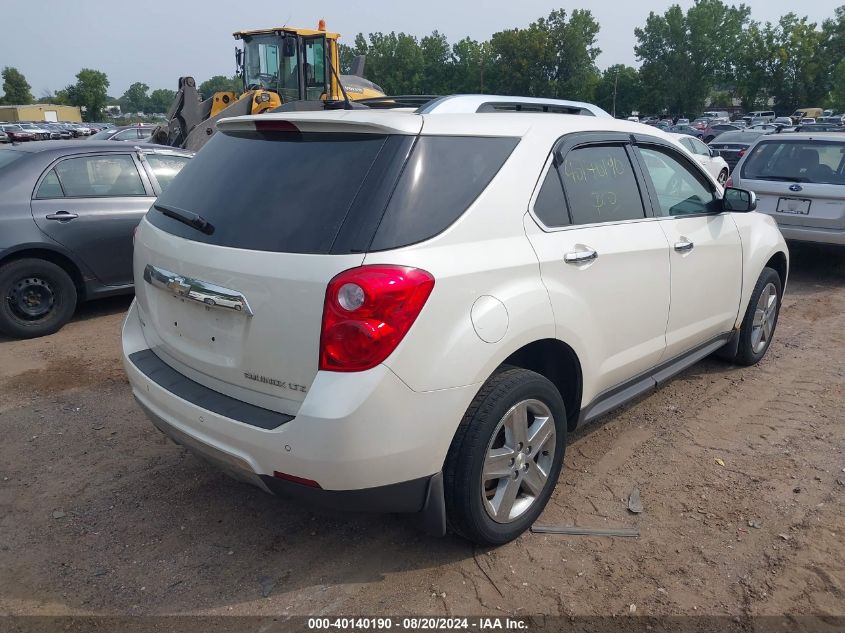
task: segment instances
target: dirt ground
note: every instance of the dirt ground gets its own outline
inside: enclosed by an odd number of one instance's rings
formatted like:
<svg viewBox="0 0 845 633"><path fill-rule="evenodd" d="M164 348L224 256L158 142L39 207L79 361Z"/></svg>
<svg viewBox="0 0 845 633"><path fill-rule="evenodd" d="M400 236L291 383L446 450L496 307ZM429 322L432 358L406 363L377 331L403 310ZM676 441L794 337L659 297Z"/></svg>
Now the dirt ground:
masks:
<svg viewBox="0 0 845 633"><path fill-rule="evenodd" d="M323 515L230 480L164 439L135 407L119 361L119 327L129 299L116 299L85 306L73 323L54 336L32 341L0 341L0 614L253 614L492 614L628 615L635 604L636 615L705 614L737 617L789 614L845 616L845 251L793 247L793 269L774 344L759 366L738 369L708 358L646 398L572 435L558 489L538 524L640 528L640 539L528 534L499 549L474 548L458 538L433 539L420 534L407 516ZM637 516L627 511L625 499L638 485L645 511Z"/></svg>

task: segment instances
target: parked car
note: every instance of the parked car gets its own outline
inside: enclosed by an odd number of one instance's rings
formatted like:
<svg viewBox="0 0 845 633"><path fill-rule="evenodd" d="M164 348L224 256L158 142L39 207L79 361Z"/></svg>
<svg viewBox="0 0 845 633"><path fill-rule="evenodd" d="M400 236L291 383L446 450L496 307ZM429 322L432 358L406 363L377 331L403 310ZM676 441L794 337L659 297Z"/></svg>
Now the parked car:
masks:
<svg viewBox="0 0 845 633"><path fill-rule="evenodd" d="M719 156L723 157L732 172L739 161L745 154L750 146L761 136L765 134L765 131L755 130L745 130L734 132L726 132L709 144L710 148Z"/></svg>
<svg viewBox="0 0 845 633"><path fill-rule="evenodd" d="M840 123L803 123L795 126L794 131L799 132L815 133L820 132L838 132L845 131L845 127Z"/></svg>
<svg viewBox="0 0 845 633"><path fill-rule="evenodd" d="M677 126L689 126L691 121L687 118L678 118L675 122L676 127Z"/></svg>
<svg viewBox="0 0 845 633"><path fill-rule="evenodd" d="M749 126L743 129L749 130L760 131L768 133L775 132L781 129L783 126L778 125L771 123L758 123Z"/></svg>
<svg viewBox="0 0 845 633"><path fill-rule="evenodd" d="M742 119L746 121L746 123L752 124L757 119L759 119L759 122L771 122L775 120L776 116L775 111L753 111L743 116Z"/></svg>
<svg viewBox="0 0 845 633"><path fill-rule="evenodd" d="M820 117L823 116L823 109L810 107L808 108L798 108L791 116L792 122L796 124L801 122L803 119Z"/></svg>
<svg viewBox="0 0 845 633"><path fill-rule="evenodd" d="M791 240L845 245L845 135L839 134L793 133L795 134L762 137L747 153L737 166L732 179L735 184L752 188L758 195L759 211L775 218L785 238Z"/></svg>
<svg viewBox="0 0 845 633"><path fill-rule="evenodd" d="M793 124L791 117L777 117L771 122L777 125L784 126L792 126Z"/></svg>
<svg viewBox="0 0 845 633"><path fill-rule="evenodd" d="M51 132L43 127L35 125L36 124L25 122L19 124L21 128L34 134L36 140L51 140Z"/></svg>
<svg viewBox="0 0 845 633"><path fill-rule="evenodd" d="M25 142L37 140L34 132L26 130L17 124L5 124L0 126L12 142Z"/></svg>
<svg viewBox="0 0 845 633"><path fill-rule="evenodd" d="M6 144L11 142L11 140L8 135L3 129L1 125L0 127L0 143Z"/></svg>
<svg viewBox="0 0 845 633"><path fill-rule="evenodd" d="M743 130L740 126L724 122L713 122L703 131L703 139L706 143L710 143L717 137L726 132Z"/></svg>
<svg viewBox="0 0 845 633"><path fill-rule="evenodd" d="M709 125L711 119L707 117L699 117L692 121L691 126L703 132Z"/></svg>
<svg viewBox="0 0 845 633"><path fill-rule="evenodd" d="M88 139L102 141L100 140L123 141L141 142L148 141L151 137L153 132L157 127L156 125L146 124L124 126L106 129L96 133Z"/></svg>
<svg viewBox="0 0 845 633"><path fill-rule="evenodd" d="M703 137L703 132L700 130L689 125L676 125L667 129L666 131L673 134L678 134L692 136L699 139Z"/></svg>
<svg viewBox="0 0 845 633"><path fill-rule="evenodd" d="M124 363L134 395L157 427L184 445L263 489L348 509L423 513L421 521L432 533L443 534L447 527L478 543L499 544L517 537L538 517L558 482L568 430L592 420L716 350L742 365L758 362L771 342L788 268L787 249L773 219L754 212L754 193L723 188L694 160L659 129L616 119L591 105L487 95L464 95L438 99L414 112L335 111L272 114L227 119L140 223L135 242L136 298L122 328ZM560 116L536 112L473 113L508 102L574 107L593 116ZM267 200L284 200L284 214L266 213ZM333 174L331 186L314 174Z"/></svg>
<svg viewBox="0 0 845 633"><path fill-rule="evenodd" d="M724 187L730 175L730 168L726 161L697 137L684 134L672 134L672 137L683 147L690 152L693 156L717 181L720 185Z"/></svg>
<svg viewBox="0 0 845 633"><path fill-rule="evenodd" d="M48 141L0 149L0 265L0 332L9 336L29 338L55 332L70 319L78 302L108 295L132 291L132 234L141 217L190 157L189 153L145 145L137 149L113 143L80 143L72 141Z"/></svg>
<svg viewBox="0 0 845 633"><path fill-rule="evenodd" d="M60 140L67 140L72 138L73 136L69 130L63 126L57 123L49 123L45 125L52 133L53 131Z"/></svg>

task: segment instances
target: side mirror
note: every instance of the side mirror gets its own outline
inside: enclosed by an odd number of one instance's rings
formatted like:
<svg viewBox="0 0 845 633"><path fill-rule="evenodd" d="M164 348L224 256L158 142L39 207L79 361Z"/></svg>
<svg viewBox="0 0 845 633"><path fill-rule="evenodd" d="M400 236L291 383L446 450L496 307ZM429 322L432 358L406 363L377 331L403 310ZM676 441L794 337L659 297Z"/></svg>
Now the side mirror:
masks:
<svg viewBox="0 0 845 633"><path fill-rule="evenodd" d="M754 211L757 206L757 199L755 193L747 190L732 188L725 188L722 200L723 211L742 212L747 212Z"/></svg>

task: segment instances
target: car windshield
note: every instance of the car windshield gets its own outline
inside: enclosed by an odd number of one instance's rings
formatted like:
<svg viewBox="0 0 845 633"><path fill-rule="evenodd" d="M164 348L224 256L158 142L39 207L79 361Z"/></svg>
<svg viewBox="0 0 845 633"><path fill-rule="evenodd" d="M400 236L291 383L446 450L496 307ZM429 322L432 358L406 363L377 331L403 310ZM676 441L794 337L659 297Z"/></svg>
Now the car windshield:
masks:
<svg viewBox="0 0 845 633"><path fill-rule="evenodd" d="M781 180L823 184L836 184L845 185L845 142L813 140L782 140L761 142L752 151L742 169L742 177L754 180Z"/></svg>

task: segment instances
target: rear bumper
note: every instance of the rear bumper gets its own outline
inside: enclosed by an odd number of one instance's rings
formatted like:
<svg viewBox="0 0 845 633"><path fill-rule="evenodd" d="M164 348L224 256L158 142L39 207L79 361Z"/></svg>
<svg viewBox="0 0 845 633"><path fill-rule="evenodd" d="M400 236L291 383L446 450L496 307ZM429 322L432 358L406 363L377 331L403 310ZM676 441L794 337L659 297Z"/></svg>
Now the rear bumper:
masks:
<svg viewBox="0 0 845 633"><path fill-rule="evenodd" d="M274 428L262 428L228 417L219 406L202 407L200 399L208 393L193 397L188 390L168 389L168 382L151 380L129 357L148 348L138 314L137 305L133 302L123 328L123 362L135 397L156 426L170 437L227 471L264 489L335 508L392 512L420 512L431 506L442 508L441 485L436 483L457 425L477 390L477 385L427 392L414 392L384 365L359 373L318 372L296 416ZM321 488L312 488L273 477L276 472L317 482Z"/></svg>
<svg viewBox="0 0 845 633"><path fill-rule="evenodd" d="M778 224L779 229L786 240L820 243L835 245L845 245L845 230L830 229Z"/></svg>

